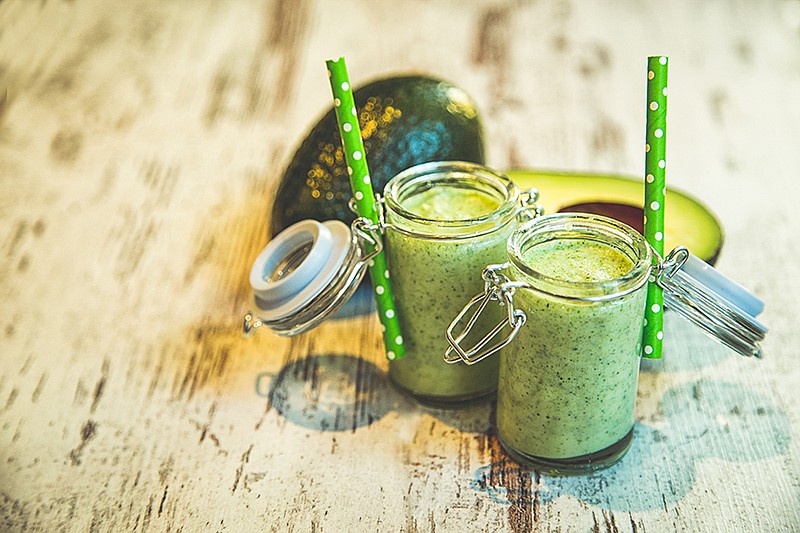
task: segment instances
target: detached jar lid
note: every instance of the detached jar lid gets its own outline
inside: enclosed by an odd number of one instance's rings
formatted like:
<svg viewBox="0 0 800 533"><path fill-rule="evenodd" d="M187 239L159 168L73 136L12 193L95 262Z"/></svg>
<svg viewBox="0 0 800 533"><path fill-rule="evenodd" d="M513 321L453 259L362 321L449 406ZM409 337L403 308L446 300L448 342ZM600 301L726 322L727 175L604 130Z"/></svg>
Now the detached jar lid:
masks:
<svg viewBox="0 0 800 533"><path fill-rule="evenodd" d="M278 334L290 336L312 329L339 309L354 293L366 271L367 262L376 252L366 253L364 241L372 242L375 236L365 232L362 222L354 221L352 229L340 221L327 221L303 220L284 230L264 248L255 261L250 272L250 281L254 311L245 315L244 332L249 335L256 327L266 326Z"/></svg>

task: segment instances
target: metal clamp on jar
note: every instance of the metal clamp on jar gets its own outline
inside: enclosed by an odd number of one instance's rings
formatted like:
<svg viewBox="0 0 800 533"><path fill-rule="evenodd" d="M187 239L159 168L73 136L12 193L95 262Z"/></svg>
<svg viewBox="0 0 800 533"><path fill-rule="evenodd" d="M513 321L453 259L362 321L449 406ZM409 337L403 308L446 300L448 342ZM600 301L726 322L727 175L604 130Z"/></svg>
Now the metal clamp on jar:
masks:
<svg viewBox="0 0 800 533"><path fill-rule="evenodd" d="M639 233L621 222L597 215L558 214L538 218L519 227L509 238L506 263L489 265L483 270L484 289L463 308L445 331L450 346L444 353L445 362L475 364L498 352L500 365L497 410L497 424L500 441L514 458L534 467L562 473L582 473L610 466L626 453L632 438L647 281L655 281L664 288L666 305L704 329L709 335L744 355L761 357L760 343L768 330L754 318L763 310L763 302L682 248L677 248L662 262ZM493 327L477 328L483 335L475 333L478 317L492 309L502 310L502 317Z"/></svg>

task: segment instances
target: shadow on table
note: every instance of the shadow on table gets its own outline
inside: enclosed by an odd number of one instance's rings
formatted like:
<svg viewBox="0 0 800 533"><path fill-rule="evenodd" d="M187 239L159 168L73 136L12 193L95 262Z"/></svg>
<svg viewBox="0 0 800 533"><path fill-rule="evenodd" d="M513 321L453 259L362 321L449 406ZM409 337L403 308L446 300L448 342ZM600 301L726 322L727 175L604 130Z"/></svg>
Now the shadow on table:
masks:
<svg viewBox="0 0 800 533"><path fill-rule="evenodd" d="M352 431L371 424L385 416L387 412L394 410L403 399L389 384L384 372L372 363L353 355L332 353L309 355L286 365L271 381L267 395L273 408L283 417L300 426L319 431ZM328 320L340 320L364 316L374 311L375 305L367 283L363 283L349 300Z"/></svg>
<svg viewBox="0 0 800 533"><path fill-rule="evenodd" d="M491 480L500 480L517 475L525 470L512 460L502 460L480 468L475 473L472 485L474 489L485 492L496 502L509 504L532 503L537 498L540 504L552 501L563 495L571 495L586 503L610 510L625 511L640 511L664 508L680 500L690 491L695 479L697 464L705 459L714 457L733 462L750 462L785 454L790 443L790 429L787 417L771 400L738 384L717 381L703 380L675 386L665 393L661 403L667 424L658 428L637 422L632 448L619 464L597 474L580 477L553 477L531 472L531 488L514 493L500 483L492 484Z"/></svg>
<svg viewBox="0 0 800 533"><path fill-rule="evenodd" d="M464 406L458 409L436 409L420 406L395 388L384 371L372 363L356 356L347 354L313 354L292 362L285 366L271 381L268 392L271 405L280 415L297 425L319 431L352 431L369 425L381 419L390 411L405 413L422 409L443 422L464 432L487 433L491 427L491 402L487 401Z"/></svg>
<svg viewBox="0 0 800 533"><path fill-rule="evenodd" d="M563 495L573 496L588 504L616 511L641 511L669 507L689 493L694 483L698 463L708 458L717 458L731 462L752 462L785 454L790 444L790 427L786 415L772 400L740 384L704 379L674 386L666 391L660 401L664 422L657 427L637 422L633 446L620 463L597 474L579 477L555 477L527 471L511 459L502 459L476 470L470 486L485 493L498 504L547 504ZM352 431L371 425L391 412L408 413L421 408L392 385L385 372L374 364L354 355L329 353L308 355L287 365L272 379L268 393L272 405L280 415L297 425L321 432ZM714 365L729 357L738 357L674 316L667 322L666 337L670 339L663 361L642 361L642 371L647 373L688 371ZM492 403L488 401L455 410L422 408L443 422L462 431L486 434L492 434ZM356 297L336 317L353 317L373 311L372 297L360 289ZM522 479L527 477L531 482L505 483L509 478Z"/></svg>
<svg viewBox="0 0 800 533"><path fill-rule="evenodd" d="M385 416L387 412L397 409L399 404L405 400L389 383L385 373L375 365L361 358L344 354L323 354L304 357L288 364L274 378L269 389L269 398L272 406L279 414L297 425L319 431L352 431L371 424Z"/></svg>

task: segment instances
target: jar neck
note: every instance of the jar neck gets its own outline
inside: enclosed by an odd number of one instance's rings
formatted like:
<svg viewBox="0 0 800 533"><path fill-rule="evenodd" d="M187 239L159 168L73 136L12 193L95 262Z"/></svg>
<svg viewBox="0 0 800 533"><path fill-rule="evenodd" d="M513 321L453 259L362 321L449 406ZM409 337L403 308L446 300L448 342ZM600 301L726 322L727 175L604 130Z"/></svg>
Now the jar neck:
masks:
<svg viewBox="0 0 800 533"><path fill-rule="evenodd" d="M516 217L521 195L516 185L508 177L477 164L458 161L446 161L421 164L403 171L388 182L384 190L386 223L389 228L411 236L430 239L454 239L469 238L495 232L504 227ZM442 219L427 218L409 210L405 206L410 199L436 187L444 187L470 191L496 201L498 205L493 211L470 218Z"/></svg>
<svg viewBox="0 0 800 533"><path fill-rule="evenodd" d="M575 300L600 301L621 297L646 285L653 263L654 256L644 237L632 228L611 218L595 215L566 213L546 216L531 221L517 228L508 241L507 252L516 277L525 282L530 288L553 296ZM572 281L551 277L538 271L524 260L525 252L537 245L554 240L582 240L606 245L624 254L632 263L632 267L624 274L616 278L594 281Z"/></svg>

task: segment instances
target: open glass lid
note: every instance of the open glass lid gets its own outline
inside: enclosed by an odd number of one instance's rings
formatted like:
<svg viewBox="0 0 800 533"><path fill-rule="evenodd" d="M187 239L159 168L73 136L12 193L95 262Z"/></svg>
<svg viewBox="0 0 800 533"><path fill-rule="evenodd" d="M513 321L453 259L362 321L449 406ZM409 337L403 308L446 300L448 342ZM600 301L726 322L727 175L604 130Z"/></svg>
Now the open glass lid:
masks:
<svg viewBox="0 0 800 533"><path fill-rule="evenodd" d="M256 328L265 326L280 335L290 336L299 334L315 327L338 310L354 293L367 270L368 262L382 250L381 240L376 228L369 226L366 220L359 218L349 227L342 222L334 220L323 222L303 220L284 230L263 249L252 266L250 276L253 309L244 318L244 333L248 335Z"/></svg>
<svg viewBox="0 0 800 533"><path fill-rule="evenodd" d="M660 266L656 282L664 289L664 302L666 307L676 312L703 330L706 334L742 355L762 357L762 350L760 345L769 329L755 318L764 310L764 302L744 287L724 275L700 259L694 256L684 247L679 247L670 252Z"/></svg>

